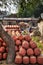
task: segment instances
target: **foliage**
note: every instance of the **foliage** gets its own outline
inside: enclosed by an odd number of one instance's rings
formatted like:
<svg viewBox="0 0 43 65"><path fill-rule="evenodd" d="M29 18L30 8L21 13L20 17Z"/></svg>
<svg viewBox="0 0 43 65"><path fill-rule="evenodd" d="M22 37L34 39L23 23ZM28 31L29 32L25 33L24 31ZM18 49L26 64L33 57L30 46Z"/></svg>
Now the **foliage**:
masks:
<svg viewBox="0 0 43 65"><path fill-rule="evenodd" d="M18 9L18 14L17 15L18 17L32 17L32 16L39 17L43 9L42 8L43 7L40 0L27 0L27 3L26 0L21 0L19 1L19 9ZM41 8L41 9L40 9Z"/></svg>
<svg viewBox="0 0 43 65"><path fill-rule="evenodd" d="M8 0L8 1L7 0L0 0L1 1L3 2L4 5L5 5L5 7L8 6L7 2L9 3L9 6L12 3L12 4L17 5L17 8L18 8L18 13L17 13L17 17L31 17L34 16L34 17L39 17L41 13L43 12L43 0ZM9 10L10 10L10 7L9 7ZM11 2L11 3L8 2ZM12 2L13 2L13 3Z"/></svg>
<svg viewBox="0 0 43 65"><path fill-rule="evenodd" d="M43 49L43 43L41 42L40 41L40 37L34 36L33 35L32 40L36 42L38 49L39 47L42 51Z"/></svg>

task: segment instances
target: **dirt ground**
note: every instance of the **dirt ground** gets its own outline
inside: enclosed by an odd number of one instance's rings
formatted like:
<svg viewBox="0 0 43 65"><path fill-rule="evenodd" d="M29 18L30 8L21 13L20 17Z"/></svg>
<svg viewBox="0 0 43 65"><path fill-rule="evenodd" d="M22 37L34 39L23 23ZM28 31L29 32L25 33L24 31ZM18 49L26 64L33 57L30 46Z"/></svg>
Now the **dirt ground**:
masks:
<svg viewBox="0 0 43 65"><path fill-rule="evenodd" d="M0 61L0 65L17 65L13 63L11 64L7 64L6 61Z"/></svg>
<svg viewBox="0 0 43 65"><path fill-rule="evenodd" d="M6 64L6 61L0 61L0 65L18 65L13 63L11 64ZM30 65L40 65L38 64L27 64ZM23 64L17 64L20 65L25 65Z"/></svg>

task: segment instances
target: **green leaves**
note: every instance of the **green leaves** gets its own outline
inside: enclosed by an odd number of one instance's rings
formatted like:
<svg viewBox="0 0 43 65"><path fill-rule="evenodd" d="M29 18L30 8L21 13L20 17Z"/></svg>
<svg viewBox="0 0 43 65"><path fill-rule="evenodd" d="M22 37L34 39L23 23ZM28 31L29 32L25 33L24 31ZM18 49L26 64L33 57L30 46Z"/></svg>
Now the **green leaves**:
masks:
<svg viewBox="0 0 43 65"><path fill-rule="evenodd" d="M17 5L18 13L17 12L17 17L33 17L31 16L39 17L42 12L43 12L43 0L11 0L15 3L12 4ZM4 3L8 0L1 0L5 5L5 6L8 5ZM41 4L42 6L40 6Z"/></svg>
<svg viewBox="0 0 43 65"><path fill-rule="evenodd" d="M41 4L40 0L27 0L27 2L24 0L20 0L22 1L19 0L19 2L20 8L18 10L18 17L31 17L36 14L37 14L38 13L36 12L40 10L37 10L39 6ZM35 11L36 13L34 13ZM38 15L36 15L36 16L37 16Z"/></svg>
<svg viewBox="0 0 43 65"><path fill-rule="evenodd" d="M39 47L42 51L43 47L43 43L40 42L40 38L36 36L34 36L33 35L32 40L36 42L38 49Z"/></svg>

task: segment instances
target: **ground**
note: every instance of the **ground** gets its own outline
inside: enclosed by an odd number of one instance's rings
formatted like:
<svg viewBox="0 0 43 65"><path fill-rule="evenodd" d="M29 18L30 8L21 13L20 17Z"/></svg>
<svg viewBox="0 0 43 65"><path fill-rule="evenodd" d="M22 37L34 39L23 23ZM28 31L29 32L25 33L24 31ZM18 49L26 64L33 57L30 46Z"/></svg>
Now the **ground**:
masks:
<svg viewBox="0 0 43 65"><path fill-rule="evenodd" d="M2 61L1 60L0 65L17 65L13 63L11 64L6 64L6 61Z"/></svg>
<svg viewBox="0 0 43 65"><path fill-rule="evenodd" d="M1 61L1 64L0 65L18 65L13 63L11 64L6 64L6 61ZM17 64L20 65L25 65L23 64ZM33 65L34 64L27 64L29 65ZM40 64L36 64L34 65L39 65Z"/></svg>

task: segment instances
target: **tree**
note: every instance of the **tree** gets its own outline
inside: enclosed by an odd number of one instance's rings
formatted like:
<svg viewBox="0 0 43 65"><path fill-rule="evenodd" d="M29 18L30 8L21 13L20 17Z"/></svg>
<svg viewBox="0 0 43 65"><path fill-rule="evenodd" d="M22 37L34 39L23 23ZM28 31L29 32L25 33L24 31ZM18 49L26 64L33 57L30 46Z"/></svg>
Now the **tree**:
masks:
<svg viewBox="0 0 43 65"><path fill-rule="evenodd" d="M11 14L11 10L13 10L13 12L14 12L15 9L13 7L16 7L16 13L17 13L17 17L32 17L32 16L39 17L42 11L43 11L43 8L41 7L41 4L43 6L43 0L1 0L5 6L7 11L7 7L8 7L9 11L8 15L9 15L9 13ZM11 4L13 4L14 6L13 6L12 8L11 7L12 5ZM14 2L12 3L12 2ZM16 6L15 6L16 5ZM14 9L14 10L13 9ZM8 11L7 12L8 12ZM14 13L13 13L14 14ZM37 15L38 14L38 15Z"/></svg>
<svg viewBox="0 0 43 65"><path fill-rule="evenodd" d="M36 9L34 12L34 15L37 19L37 17L41 17L41 13L43 13L43 5L41 3Z"/></svg>
<svg viewBox="0 0 43 65"><path fill-rule="evenodd" d="M15 2L15 0L14 1L12 0L1 0L0 3L1 7L0 5L0 11L4 12L2 11L6 12L6 15L10 15L16 13L17 13L18 10L17 5ZM1 4L1 2L2 2L2 3Z"/></svg>
<svg viewBox="0 0 43 65"><path fill-rule="evenodd" d="M41 0L19 0L19 4L18 15L17 13L18 17L32 17L34 14L34 16L38 14L37 13L37 11L39 16L40 16L39 9L40 11L40 9L39 5L40 6L41 3L42 5ZM37 16L37 17L38 17L38 16Z"/></svg>
<svg viewBox="0 0 43 65"><path fill-rule="evenodd" d="M0 25L0 36L4 41L4 43L5 41L8 46L9 50L8 52L7 63L11 63L9 64L13 63L15 56L15 43L13 39L12 39L10 35L8 35L8 33L4 31L4 30L1 24Z"/></svg>

